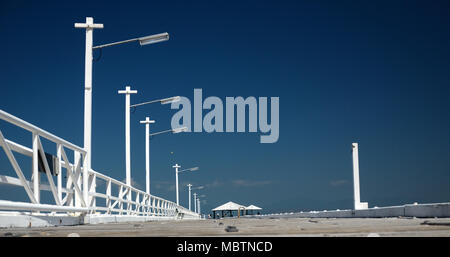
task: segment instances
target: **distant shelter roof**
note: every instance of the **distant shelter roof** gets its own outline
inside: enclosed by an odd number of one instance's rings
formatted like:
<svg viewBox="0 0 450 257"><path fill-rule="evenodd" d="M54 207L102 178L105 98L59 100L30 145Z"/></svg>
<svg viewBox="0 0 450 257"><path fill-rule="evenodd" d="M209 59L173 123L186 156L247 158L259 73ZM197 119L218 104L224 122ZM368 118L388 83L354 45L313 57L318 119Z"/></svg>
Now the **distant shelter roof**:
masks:
<svg viewBox="0 0 450 257"><path fill-rule="evenodd" d="M246 209L246 207L244 206L230 201L224 204L213 209L211 210L214 211L227 211L231 210L232 211L236 211L244 209Z"/></svg>
<svg viewBox="0 0 450 257"><path fill-rule="evenodd" d="M261 210L263 209L254 205L249 205L251 206L247 206L246 209L247 210Z"/></svg>

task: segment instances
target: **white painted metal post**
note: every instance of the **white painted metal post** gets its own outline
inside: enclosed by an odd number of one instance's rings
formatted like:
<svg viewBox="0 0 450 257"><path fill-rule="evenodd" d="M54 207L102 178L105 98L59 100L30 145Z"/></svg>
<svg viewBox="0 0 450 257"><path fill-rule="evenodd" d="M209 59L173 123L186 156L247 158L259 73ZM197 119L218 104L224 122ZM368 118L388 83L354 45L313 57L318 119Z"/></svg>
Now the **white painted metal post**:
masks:
<svg viewBox="0 0 450 257"><path fill-rule="evenodd" d="M74 167L77 167L80 160L80 154L78 151L74 151ZM80 207L82 206L80 198L81 197L77 194L75 194L75 207ZM80 189L81 187L82 182L82 178L81 173L77 180L72 182L77 184ZM86 192L87 194L87 189L84 187L83 188L83 198L86 199L85 196ZM76 168L75 170L74 168L74 174L78 173L77 172ZM83 176L84 178L84 173ZM84 186L86 185L82 185ZM87 203L86 201L85 203Z"/></svg>
<svg viewBox="0 0 450 257"><path fill-rule="evenodd" d="M91 145L92 127L92 61L93 33L93 29L88 27L86 29L86 36L85 59L85 92L84 99L85 103L84 108L85 108L84 115L84 148L86 151L85 161L83 164L83 168L88 172L91 167L91 163L92 149ZM93 24L93 18L87 16L86 23L88 26ZM87 193L87 184L83 184L83 191ZM83 171L83 177L87 177L87 172Z"/></svg>
<svg viewBox="0 0 450 257"><path fill-rule="evenodd" d="M150 194L150 123L155 123L155 121L150 119L149 117L145 117L147 118L143 121L140 121L141 124L145 124L145 140L146 144L145 148L146 168L146 193L149 194Z"/></svg>
<svg viewBox="0 0 450 257"><path fill-rule="evenodd" d="M107 214L111 214L111 208L112 204L111 199L111 188L112 184L111 179L108 179L107 182L106 194L107 196L106 202L106 206L108 209Z"/></svg>
<svg viewBox="0 0 450 257"><path fill-rule="evenodd" d="M147 123L146 124L145 138L146 136L146 193L149 194L150 194L150 141L150 130L149 125L150 121L148 117L146 119Z"/></svg>
<svg viewBox="0 0 450 257"><path fill-rule="evenodd" d="M33 188L35 200L38 205L40 202L40 188L39 186L40 182L40 178L38 168L38 136L35 132L32 135L32 147L33 152L32 165Z"/></svg>
<svg viewBox="0 0 450 257"><path fill-rule="evenodd" d="M89 193L95 194L96 192L96 175L94 174L87 176L89 181ZM96 198L93 196L89 196L88 199L88 205L91 207L95 208L96 206ZM95 214L95 211L94 212Z"/></svg>
<svg viewBox="0 0 450 257"><path fill-rule="evenodd" d="M193 194L194 198L194 212L197 213L197 194L195 193Z"/></svg>
<svg viewBox="0 0 450 257"><path fill-rule="evenodd" d="M130 94L136 94L138 90L132 90L128 85L125 90L119 90L118 93L121 94L125 94L125 143L126 171L126 184L131 187L131 170L130 137ZM129 198L130 196L131 190L128 195Z"/></svg>
<svg viewBox="0 0 450 257"><path fill-rule="evenodd" d="M61 155L62 144L57 144L57 159L58 161L57 166L56 168L58 173L57 178L57 184L58 198L61 203L62 203L62 174Z"/></svg>
<svg viewBox="0 0 450 257"><path fill-rule="evenodd" d="M179 197L178 182L178 174L179 170L178 169L182 166L180 166L177 164L172 167L175 168L176 182L176 204L179 205Z"/></svg>
<svg viewBox="0 0 450 257"><path fill-rule="evenodd" d="M83 159L83 188L84 194L83 198L88 205L88 198L89 186L87 182L88 180L89 172L91 168L92 146L91 148L92 128L92 71L93 53L92 55L93 47L93 29L102 29L104 24L94 24L94 19L91 17L86 17L86 23L75 23L75 28L83 28L86 30L85 53L85 77L84 110L84 148L86 152Z"/></svg>
<svg viewBox="0 0 450 257"><path fill-rule="evenodd" d="M103 28L103 24L94 24L94 19L91 17L86 17L86 23L75 23L75 28L86 28L85 57L85 78L84 111L84 149L86 150L86 154L83 165L86 170L85 174L90 170L91 166L91 139L92 117L92 61L93 33L93 29L99 29ZM87 187L84 187L84 190L87 190Z"/></svg>
<svg viewBox="0 0 450 257"><path fill-rule="evenodd" d="M192 185L190 184L186 185L188 186L189 192L189 209L191 212L191 189Z"/></svg>
<svg viewBox="0 0 450 257"><path fill-rule="evenodd" d="M198 214L201 214L200 200L200 198L197 198L198 206L197 205Z"/></svg>
<svg viewBox="0 0 450 257"><path fill-rule="evenodd" d="M360 193L359 172L359 164L358 147L358 143L352 143L353 166L353 172L354 192L354 208L355 210L362 209L367 209L368 205L368 203L367 202L361 203L360 200Z"/></svg>

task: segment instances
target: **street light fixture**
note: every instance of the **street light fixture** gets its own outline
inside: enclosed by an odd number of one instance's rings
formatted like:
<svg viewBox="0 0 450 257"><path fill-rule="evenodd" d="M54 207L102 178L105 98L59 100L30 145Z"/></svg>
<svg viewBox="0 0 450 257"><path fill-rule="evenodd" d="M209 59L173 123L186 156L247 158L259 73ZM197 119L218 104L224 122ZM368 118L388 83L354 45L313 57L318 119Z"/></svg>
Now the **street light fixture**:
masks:
<svg viewBox="0 0 450 257"><path fill-rule="evenodd" d="M197 208L196 208L198 212L198 214L202 215L201 214L201 210L200 203L201 203L200 198L202 198L206 196L204 195L197 195L196 199L197 201Z"/></svg>
<svg viewBox="0 0 450 257"><path fill-rule="evenodd" d="M145 147L146 157L146 193L149 194L150 194L150 146L149 142L150 132L150 124L155 123L155 120L150 120L150 118L149 117L145 117L147 118L143 121L140 121L141 124L145 124L145 135L146 143Z"/></svg>
<svg viewBox="0 0 450 257"><path fill-rule="evenodd" d="M198 214L202 215L201 214L200 203L200 199L198 195L197 197L197 208Z"/></svg>
<svg viewBox="0 0 450 257"><path fill-rule="evenodd" d="M183 132L187 132L188 130L188 128L186 127L182 127L173 129L172 128L172 132L175 134Z"/></svg>
<svg viewBox="0 0 450 257"><path fill-rule="evenodd" d="M84 200L88 202L88 173L91 168L92 152L91 142L92 134L92 71L93 55L92 53L94 49L102 48L114 45L136 41L133 39L93 47L93 29L103 29L103 24L94 24L94 19L91 17L86 17L86 23L74 23L75 28L82 28L86 29L85 54L85 83L84 106L84 149L87 151L83 165L84 168L83 173ZM169 39L168 33L162 33L160 34L138 38L137 39L141 45L145 45L164 41ZM127 178L127 185L131 186L131 181ZM128 162L127 166L128 170L130 166ZM95 187L95 182L93 182L93 186ZM128 98L129 94L127 94Z"/></svg>
<svg viewBox="0 0 450 257"><path fill-rule="evenodd" d="M178 173L190 171L195 171L199 170L199 167L194 167L192 168L186 169L179 171L178 172Z"/></svg>
<svg viewBox="0 0 450 257"><path fill-rule="evenodd" d="M189 197L188 204L189 209L191 212L191 189L192 185L190 184L186 185L188 186Z"/></svg>
<svg viewBox="0 0 450 257"><path fill-rule="evenodd" d="M125 94L125 139L126 143L125 144L126 166L126 181L127 185L131 186L131 164L130 141L130 108L152 103L156 103L159 102L163 104L168 101L179 101L180 98L174 97L167 98L155 100L150 101L138 104L130 105L130 94L136 94L138 90L132 90L128 85L125 90L119 90L118 93L121 94ZM159 132L154 134L160 134ZM152 136L151 134L148 136Z"/></svg>
<svg viewBox="0 0 450 257"><path fill-rule="evenodd" d="M83 164L83 190L84 194L83 197L86 202L88 202L88 173L91 168L91 142L92 108L92 57L93 35L93 29L102 29L104 24L94 24L94 21L92 17L86 17L86 23L75 23L75 28L86 28L85 53L85 82L84 105L84 148L86 152L85 158Z"/></svg>
<svg viewBox="0 0 450 257"><path fill-rule="evenodd" d="M189 210L191 210L191 193L192 189L197 190L200 190L204 188L204 186L200 186L193 188L192 188L192 184L188 184L187 187L188 185L189 193Z"/></svg>
<svg viewBox="0 0 450 257"><path fill-rule="evenodd" d="M182 167L177 164L176 164L172 167L175 168L176 180L176 202L178 206L179 204L179 192L178 173L190 171L194 171L199 170L199 167L195 167L187 169L181 170L178 169Z"/></svg>
<svg viewBox="0 0 450 257"><path fill-rule="evenodd" d="M169 130L159 132L151 134L150 133L150 124L155 123L155 121L150 119L149 117L146 117L146 119L142 121L140 121L141 124L145 124L145 140L146 144L145 148L146 164L146 193L150 195L150 142L150 137L156 135L168 132L177 133L184 132L182 131L187 131L187 127L185 127Z"/></svg>
<svg viewBox="0 0 450 257"><path fill-rule="evenodd" d="M111 46L127 43L138 41L140 41L139 42L141 46L160 42L169 40L169 35L166 31L165 33L162 33L148 36L142 37L126 40L101 45L97 46L95 46L91 49L99 49Z"/></svg>
<svg viewBox="0 0 450 257"><path fill-rule="evenodd" d="M150 136L150 137L161 134L166 133L172 132L173 134L182 133L180 132L185 132L187 131L187 127L181 127L179 128L171 129L158 132L156 132L148 135Z"/></svg>
<svg viewBox="0 0 450 257"><path fill-rule="evenodd" d="M197 213L197 193L195 193L193 194L194 198L194 212Z"/></svg>
<svg viewBox="0 0 450 257"><path fill-rule="evenodd" d="M132 105L129 107L135 107L148 104L160 102L162 104L167 104L176 102L180 101L181 98L179 96L176 96L172 97L161 99L149 101L137 104Z"/></svg>
<svg viewBox="0 0 450 257"><path fill-rule="evenodd" d="M160 101L162 105L163 104L167 104L177 102L181 100L181 97L179 96L174 96L176 97L172 97L164 99L163 99Z"/></svg>
<svg viewBox="0 0 450 257"><path fill-rule="evenodd" d="M169 40L169 35L166 31L165 33L162 33L149 36L139 38L139 42L141 46L151 44L165 41Z"/></svg>

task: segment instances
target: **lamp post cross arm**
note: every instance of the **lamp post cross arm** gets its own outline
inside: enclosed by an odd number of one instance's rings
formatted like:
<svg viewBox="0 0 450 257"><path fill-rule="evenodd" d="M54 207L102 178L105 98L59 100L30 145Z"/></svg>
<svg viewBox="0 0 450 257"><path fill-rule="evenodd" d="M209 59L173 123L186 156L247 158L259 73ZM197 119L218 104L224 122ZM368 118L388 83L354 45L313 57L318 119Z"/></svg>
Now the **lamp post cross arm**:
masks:
<svg viewBox="0 0 450 257"><path fill-rule="evenodd" d="M94 24L93 22L93 18L91 17L87 17L86 19L86 23L75 23L74 26L75 28L98 29L103 29L104 27L104 25L102 24Z"/></svg>
<svg viewBox="0 0 450 257"><path fill-rule="evenodd" d="M137 94L137 90L131 90L131 87L130 86L126 86L126 90L119 90L118 93L121 94Z"/></svg>
<svg viewBox="0 0 450 257"><path fill-rule="evenodd" d="M142 121L139 122L142 124L148 124L155 123L155 120L150 120L149 116L148 118L147 116L146 119Z"/></svg>

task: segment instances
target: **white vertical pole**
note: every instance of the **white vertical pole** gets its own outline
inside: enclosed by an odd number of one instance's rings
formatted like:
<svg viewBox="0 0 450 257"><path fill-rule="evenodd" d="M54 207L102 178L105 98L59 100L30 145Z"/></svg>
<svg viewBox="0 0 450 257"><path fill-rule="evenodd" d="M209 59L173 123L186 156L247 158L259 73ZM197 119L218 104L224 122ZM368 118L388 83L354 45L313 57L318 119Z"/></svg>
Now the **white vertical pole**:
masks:
<svg viewBox="0 0 450 257"><path fill-rule="evenodd" d="M86 151L83 161L83 182L86 182L83 186L83 197L87 204L88 202L88 194L89 186L87 185L87 178L91 167L92 147L91 149L92 127L92 67L93 57L92 53L93 49L93 30L103 28L103 24L94 24L94 19L91 17L86 17L86 23L75 23L75 28L82 28L86 29L85 54L85 79L84 102L84 148Z"/></svg>
<svg viewBox="0 0 450 257"><path fill-rule="evenodd" d="M130 94L126 94L125 113L126 117L125 118L125 130L126 152L126 184L131 187L131 164L130 135ZM128 87L127 90L129 89Z"/></svg>
<svg viewBox="0 0 450 257"><path fill-rule="evenodd" d="M136 94L137 92L136 90L132 90L128 85L125 90L119 90L118 93L121 94L125 94L125 148L126 170L126 182L127 186L131 187L131 163L130 142L130 94ZM127 195L128 200L130 200L131 194L131 190Z"/></svg>
<svg viewBox="0 0 450 257"><path fill-rule="evenodd" d="M197 205L198 214L201 214L200 203L200 198L197 197L198 207Z"/></svg>
<svg viewBox="0 0 450 257"><path fill-rule="evenodd" d="M360 190L359 169L359 164L358 147L358 143L352 143L353 163L353 171L354 191L354 209L356 210L363 209L367 209L368 207L368 203L366 202L360 202Z"/></svg>
<svg viewBox="0 0 450 257"><path fill-rule="evenodd" d="M87 24L86 33L85 60L85 90L84 99L85 103L84 108L85 108L84 115L84 147L86 151L85 161L83 162L84 169L89 170L91 167L91 139L92 117L92 58L93 36L93 28L88 26L93 25L93 17L86 17L86 26ZM83 177L87 174L83 173ZM84 191L88 188L84 187Z"/></svg>
<svg viewBox="0 0 450 257"><path fill-rule="evenodd" d="M90 200L89 194L90 190L89 181L89 171L90 167L88 163L87 166L83 166L86 164L87 153L85 154L80 153L82 152L74 152L77 153L77 158L81 158L80 159L79 161L83 163L82 176L80 175L79 180L79 184L80 189L82 184L83 188L83 199L87 207L91 207L89 198Z"/></svg>
<svg viewBox="0 0 450 257"><path fill-rule="evenodd" d="M194 212L197 213L197 196L196 198L197 194L196 193L192 194L194 195Z"/></svg>
<svg viewBox="0 0 450 257"><path fill-rule="evenodd" d="M103 24L94 24L94 19L91 17L86 17L86 23L75 23L75 28L83 28L86 30L85 53L85 83L84 106L84 147L87 153L83 165L88 171L91 167L91 144L92 110L92 65L93 57L92 59L93 43L93 30L103 28Z"/></svg>
<svg viewBox="0 0 450 257"><path fill-rule="evenodd" d="M57 184L58 198L61 203L62 201L62 178L61 153L62 144L57 144L57 161L58 159L57 167L56 167L58 172L57 179Z"/></svg>
<svg viewBox="0 0 450 257"><path fill-rule="evenodd" d="M359 177L359 168L358 149L358 143L352 143L353 166L353 172L354 192L354 205L356 210L359 205L360 201L360 196Z"/></svg>
<svg viewBox="0 0 450 257"><path fill-rule="evenodd" d="M111 198L111 185L112 187L111 179L108 179L107 183L106 194L108 197L106 201L106 206L108 209L107 214L110 214L111 212L111 207L112 205L111 200L110 196Z"/></svg>
<svg viewBox="0 0 450 257"><path fill-rule="evenodd" d="M145 134L146 138L146 190L147 194L150 194L150 128L149 124L146 124L146 130Z"/></svg>
<svg viewBox="0 0 450 257"><path fill-rule="evenodd" d="M178 167L176 167L176 202L178 206L179 204L179 196L178 181Z"/></svg>
<svg viewBox="0 0 450 257"><path fill-rule="evenodd" d="M77 167L80 160L80 154L78 151L74 151L74 167ZM81 203L80 196L77 194L75 194L75 206L77 207L81 207ZM78 181L73 181L74 185L76 183L79 187L80 189L81 187L82 176L80 175L77 180ZM83 185L83 198L86 199L85 196L87 192L85 185ZM74 173L78 172L76 171L78 170L74 170ZM86 202L85 202L86 204L88 203ZM83 176L84 178L84 173Z"/></svg>
<svg viewBox="0 0 450 257"><path fill-rule="evenodd" d="M178 183L178 168L176 171L176 200L178 206L179 204L179 198Z"/></svg>
<svg viewBox="0 0 450 257"><path fill-rule="evenodd" d="M141 124L145 124L145 140L146 144L145 148L146 168L146 193L149 194L150 194L151 190L150 192L150 123L154 123L156 121L150 119L149 117L145 117L147 118L143 121L140 121Z"/></svg>
<svg viewBox="0 0 450 257"><path fill-rule="evenodd" d="M189 209L191 212L191 186L193 185L189 184L187 185L189 189Z"/></svg>
<svg viewBox="0 0 450 257"><path fill-rule="evenodd" d="M38 135L34 133L32 135L32 145L33 149L32 168L33 184L34 196L36 200L37 203L40 203L40 192L39 183L40 181L38 167Z"/></svg>
<svg viewBox="0 0 450 257"><path fill-rule="evenodd" d="M90 193L96 193L96 175L94 174L90 175L87 175L88 181L91 181L89 185L88 184L89 192ZM96 198L93 196L89 196L89 193L88 196L88 202L87 204L94 208L96 207Z"/></svg>
<svg viewBox="0 0 450 257"><path fill-rule="evenodd" d="M177 170L182 166L180 166L177 164L172 167L175 168L176 182L176 202L178 206L179 204L179 197L178 182L178 175L179 171Z"/></svg>

